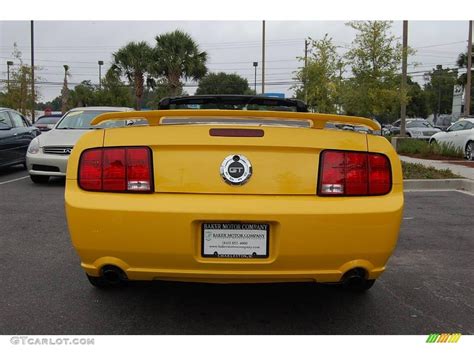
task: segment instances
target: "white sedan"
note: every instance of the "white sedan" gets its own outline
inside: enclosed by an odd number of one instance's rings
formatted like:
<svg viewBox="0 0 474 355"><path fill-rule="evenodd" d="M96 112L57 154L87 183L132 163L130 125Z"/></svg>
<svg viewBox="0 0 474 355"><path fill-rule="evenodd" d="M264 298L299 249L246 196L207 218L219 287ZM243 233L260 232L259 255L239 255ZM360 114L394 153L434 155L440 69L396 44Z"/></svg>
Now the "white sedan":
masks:
<svg viewBox="0 0 474 355"><path fill-rule="evenodd" d="M40 184L48 182L51 176L65 176L69 157L76 142L81 136L92 129L102 128L107 127L124 126L126 122L106 122L105 125L97 126L91 126L90 123L97 115L107 112L112 112L131 111L131 108L121 107L80 107L68 111L52 129L44 133L32 140L28 148L26 156L26 165L32 181Z"/></svg>
<svg viewBox="0 0 474 355"><path fill-rule="evenodd" d="M464 152L466 159L470 160L474 160L474 118L466 118L458 121L453 124L444 132L440 132L433 135L430 139L430 143L448 144L460 149Z"/></svg>

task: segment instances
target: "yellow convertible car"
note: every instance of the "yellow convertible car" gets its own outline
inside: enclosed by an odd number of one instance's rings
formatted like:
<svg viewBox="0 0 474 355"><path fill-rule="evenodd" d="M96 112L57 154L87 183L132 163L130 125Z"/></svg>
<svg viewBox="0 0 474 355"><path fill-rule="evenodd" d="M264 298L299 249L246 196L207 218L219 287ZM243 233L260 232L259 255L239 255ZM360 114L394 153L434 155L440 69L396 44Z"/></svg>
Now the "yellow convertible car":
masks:
<svg viewBox="0 0 474 355"><path fill-rule="evenodd" d="M104 113L95 118L92 125L111 120L147 119L148 125L94 130L82 136L73 149L67 171L65 198L68 225L71 237L89 281L95 286L106 287L125 284L128 280L171 280L224 283L279 282L306 282L339 283L350 289L362 291L370 288L384 270L388 259L396 246L403 209L402 173L398 156L386 138L358 131L329 128L332 122L354 126L364 126L374 130L380 129L378 123L365 118L289 111L168 109L153 111Z"/></svg>

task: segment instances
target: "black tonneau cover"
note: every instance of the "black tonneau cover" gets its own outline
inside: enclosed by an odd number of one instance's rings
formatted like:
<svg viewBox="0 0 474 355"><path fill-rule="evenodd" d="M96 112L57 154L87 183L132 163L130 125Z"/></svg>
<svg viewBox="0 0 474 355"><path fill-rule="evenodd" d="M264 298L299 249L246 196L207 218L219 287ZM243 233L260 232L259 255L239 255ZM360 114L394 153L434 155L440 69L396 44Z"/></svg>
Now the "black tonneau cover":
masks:
<svg viewBox="0 0 474 355"><path fill-rule="evenodd" d="M252 110L281 111L308 112L306 104L300 100L261 96L257 95L197 95L193 96L183 96L163 98L159 103L159 110L180 109L186 108L189 109L219 109Z"/></svg>

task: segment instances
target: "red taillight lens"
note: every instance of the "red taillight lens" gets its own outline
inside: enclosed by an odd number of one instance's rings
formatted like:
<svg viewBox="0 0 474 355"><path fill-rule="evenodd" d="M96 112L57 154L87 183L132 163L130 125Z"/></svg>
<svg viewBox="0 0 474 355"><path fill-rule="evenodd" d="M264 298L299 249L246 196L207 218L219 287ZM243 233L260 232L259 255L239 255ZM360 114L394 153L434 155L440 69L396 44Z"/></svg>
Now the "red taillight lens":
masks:
<svg viewBox="0 0 474 355"><path fill-rule="evenodd" d="M391 172L390 163L388 159L385 155L373 153L357 152L335 151L328 150L321 153L320 176L318 190L318 195L329 196L333 195L342 196L351 196L380 195L387 194L391 188Z"/></svg>
<svg viewBox="0 0 474 355"><path fill-rule="evenodd" d="M121 148L111 148L109 149L104 149L103 154L103 191L126 191L126 170L125 149Z"/></svg>
<svg viewBox="0 0 474 355"><path fill-rule="evenodd" d="M385 194L389 192L391 188L391 172L390 163L387 157L381 154L369 154L369 194L374 195L380 195Z"/></svg>
<svg viewBox="0 0 474 355"><path fill-rule="evenodd" d="M362 154L353 152L349 152L345 154L346 158L346 184L345 195L366 195L368 192L368 181L367 154Z"/></svg>
<svg viewBox="0 0 474 355"><path fill-rule="evenodd" d="M98 149L92 149L84 152L81 157L79 165L79 174L78 178L80 187L85 190L96 191L102 190L102 150Z"/></svg>
<svg viewBox="0 0 474 355"><path fill-rule="evenodd" d="M78 182L80 187L85 190L94 191L127 192L150 192L152 187L152 175L151 154L149 149L144 147L127 147L125 148L99 148L87 150L82 154L79 165L79 171Z"/></svg>

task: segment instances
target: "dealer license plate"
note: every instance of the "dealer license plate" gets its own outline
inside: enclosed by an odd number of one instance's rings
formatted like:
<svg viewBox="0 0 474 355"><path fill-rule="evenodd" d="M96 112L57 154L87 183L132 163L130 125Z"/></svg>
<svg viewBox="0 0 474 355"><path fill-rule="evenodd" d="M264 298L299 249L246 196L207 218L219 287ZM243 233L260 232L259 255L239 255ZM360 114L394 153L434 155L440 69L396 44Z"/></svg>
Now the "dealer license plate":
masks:
<svg viewBox="0 0 474 355"><path fill-rule="evenodd" d="M269 236L269 225L256 223L202 223L202 257L227 258L268 258Z"/></svg>

